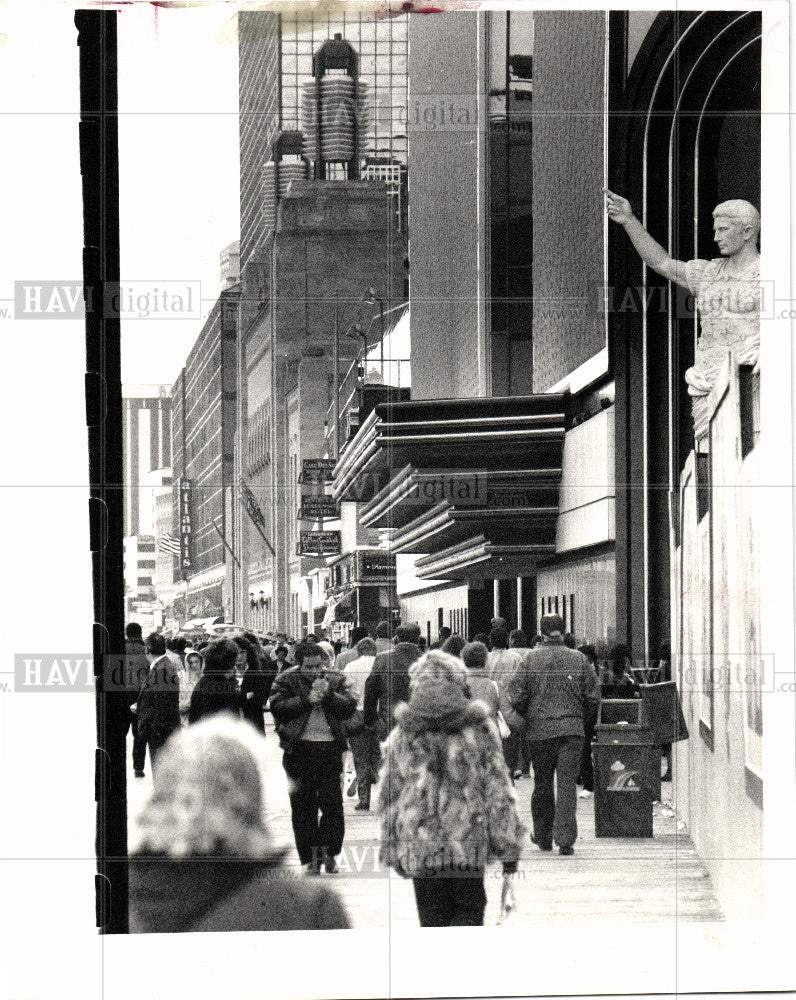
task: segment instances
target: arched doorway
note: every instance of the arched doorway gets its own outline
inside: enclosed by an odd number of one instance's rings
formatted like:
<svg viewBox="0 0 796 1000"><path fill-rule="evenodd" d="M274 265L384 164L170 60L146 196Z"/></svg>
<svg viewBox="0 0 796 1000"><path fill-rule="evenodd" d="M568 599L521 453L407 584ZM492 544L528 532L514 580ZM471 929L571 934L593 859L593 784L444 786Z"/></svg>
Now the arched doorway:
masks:
<svg viewBox="0 0 796 1000"><path fill-rule="evenodd" d="M719 201L740 197L760 205L760 121L761 13L752 11L664 12L655 19L631 67L627 67L628 12L611 14L609 102L609 186L627 195L644 226L676 259L714 258L711 211ZM617 633L626 636L635 656L653 657L670 631L670 563L672 538L678 527L670 515L680 471L694 441L689 400L683 374L693 361L697 325L687 297L643 266L626 237L614 228L609 231L609 283L615 287L614 301L635 303L635 307L612 316L608 347L616 379Z"/></svg>

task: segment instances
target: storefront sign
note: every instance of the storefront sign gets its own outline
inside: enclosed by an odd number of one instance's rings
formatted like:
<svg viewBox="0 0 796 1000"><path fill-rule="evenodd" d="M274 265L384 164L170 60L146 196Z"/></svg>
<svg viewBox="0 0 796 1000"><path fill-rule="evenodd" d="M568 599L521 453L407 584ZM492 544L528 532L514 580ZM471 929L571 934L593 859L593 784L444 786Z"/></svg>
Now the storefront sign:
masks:
<svg viewBox="0 0 796 1000"><path fill-rule="evenodd" d="M302 463L302 470L299 480L300 484L320 483L331 482L333 479L333 471L336 464L336 459L319 459L304 459Z"/></svg>
<svg viewBox="0 0 796 1000"><path fill-rule="evenodd" d="M298 520L312 520L335 519L339 517L339 507L333 496L324 494L303 494L298 515Z"/></svg>
<svg viewBox="0 0 796 1000"><path fill-rule="evenodd" d="M191 481L180 477L178 487L178 506L180 549L180 567L184 575L192 567L190 545L192 532L191 509Z"/></svg>
<svg viewBox="0 0 796 1000"><path fill-rule="evenodd" d="M383 578L394 579L396 573L395 556L385 552L384 554L378 553L358 553L360 561L360 570L358 577L362 579L377 578Z"/></svg>
<svg viewBox="0 0 796 1000"><path fill-rule="evenodd" d="M341 533L337 531L301 531L297 555L322 557L341 554Z"/></svg>

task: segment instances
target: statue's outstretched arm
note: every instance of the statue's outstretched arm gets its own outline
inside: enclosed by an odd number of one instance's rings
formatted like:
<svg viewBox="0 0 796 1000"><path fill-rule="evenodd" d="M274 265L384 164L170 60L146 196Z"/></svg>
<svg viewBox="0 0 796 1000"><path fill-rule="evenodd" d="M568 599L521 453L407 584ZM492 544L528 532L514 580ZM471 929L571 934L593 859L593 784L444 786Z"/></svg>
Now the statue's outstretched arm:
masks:
<svg viewBox="0 0 796 1000"><path fill-rule="evenodd" d="M662 246L654 240L634 215L628 200L623 197L605 189L607 211L610 218L623 226L635 248L644 262L660 275L685 287L689 288L685 263L672 258Z"/></svg>

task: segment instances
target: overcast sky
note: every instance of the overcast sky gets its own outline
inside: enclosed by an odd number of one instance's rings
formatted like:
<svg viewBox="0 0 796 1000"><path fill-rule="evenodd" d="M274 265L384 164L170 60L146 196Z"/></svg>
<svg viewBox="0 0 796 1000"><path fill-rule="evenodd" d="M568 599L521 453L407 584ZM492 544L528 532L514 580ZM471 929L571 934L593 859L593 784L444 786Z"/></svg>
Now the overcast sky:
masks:
<svg viewBox="0 0 796 1000"><path fill-rule="evenodd" d="M123 280L147 282L145 288L170 288L179 295L179 286L163 286L163 281L201 283L201 315L205 316L220 292L218 252L239 236L238 77L234 16L227 5L171 10L141 4L122 9L118 19L121 273ZM139 319L122 321L123 383L173 383L201 327L200 318L186 319Z"/></svg>

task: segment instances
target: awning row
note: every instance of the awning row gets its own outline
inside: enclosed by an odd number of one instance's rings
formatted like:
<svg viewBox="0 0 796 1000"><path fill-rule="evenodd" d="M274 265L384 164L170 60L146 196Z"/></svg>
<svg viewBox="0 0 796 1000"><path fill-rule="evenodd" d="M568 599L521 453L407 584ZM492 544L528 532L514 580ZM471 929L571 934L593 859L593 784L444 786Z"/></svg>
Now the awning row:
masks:
<svg viewBox="0 0 796 1000"><path fill-rule="evenodd" d="M382 404L372 412L335 467L334 493L337 498L365 501L360 513L362 526L388 529L393 552L423 555L416 563L417 574L426 579L492 578L530 573L529 562L554 554L567 401L563 393L536 396Z"/></svg>

